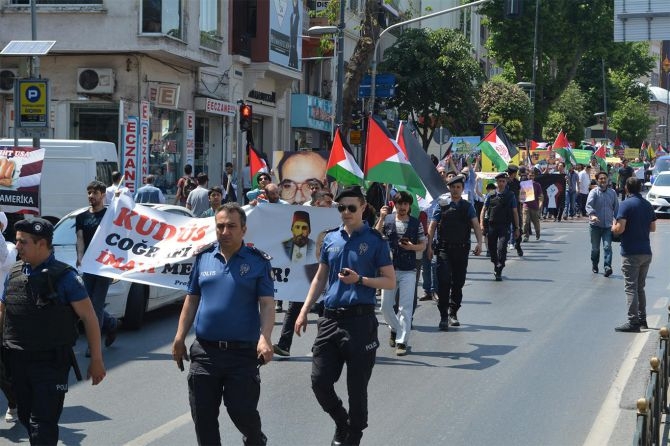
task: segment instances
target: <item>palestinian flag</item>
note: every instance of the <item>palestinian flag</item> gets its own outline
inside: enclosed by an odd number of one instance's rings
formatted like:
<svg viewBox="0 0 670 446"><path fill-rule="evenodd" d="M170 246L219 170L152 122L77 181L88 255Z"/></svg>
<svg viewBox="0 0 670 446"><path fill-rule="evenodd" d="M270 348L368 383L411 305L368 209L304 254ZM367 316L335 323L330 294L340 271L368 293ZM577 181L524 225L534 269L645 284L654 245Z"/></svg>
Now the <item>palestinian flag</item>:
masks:
<svg viewBox="0 0 670 446"><path fill-rule="evenodd" d="M368 120L368 127L365 150L364 172L366 181L391 184L404 187L409 191L425 198L426 190L420 178L400 147L392 138L385 126L376 117L370 116Z"/></svg>
<svg viewBox="0 0 670 446"><path fill-rule="evenodd" d="M619 136L617 135L615 138L613 145L614 145L614 148L621 148L622 146L622 144Z"/></svg>
<svg viewBox="0 0 670 446"><path fill-rule="evenodd" d="M594 153L594 157L595 157L600 167L601 171L607 172L606 154L606 150L604 145L600 145Z"/></svg>
<svg viewBox="0 0 670 446"><path fill-rule="evenodd" d="M571 150L570 145L564 132L561 130L558 135L551 149L559 156L563 159L566 165L566 169L577 164L577 163L573 154Z"/></svg>
<svg viewBox="0 0 670 446"><path fill-rule="evenodd" d="M252 144L248 144L249 161L250 171L251 180L253 188L257 188L258 184L256 179L256 175L261 172L269 173L269 169L267 164L265 160L258 151L254 148Z"/></svg>
<svg viewBox="0 0 670 446"><path fill-rule="evenodd" d="M506 170L512 158L519 152L515 145L514 145L501 127L497 126L482 140L478 146L481 149L482 153L490 159L494 167L500 172Z"/></svg>
<svg viewBox="0 0 670 446"><path fill-rule="evenodd" d="M331 149L327 167L327 175L332 176L341 186L359 185L363 185L363 173L356 161L347 143L341 136L340 128L336 127L333 143Z"/></svg>

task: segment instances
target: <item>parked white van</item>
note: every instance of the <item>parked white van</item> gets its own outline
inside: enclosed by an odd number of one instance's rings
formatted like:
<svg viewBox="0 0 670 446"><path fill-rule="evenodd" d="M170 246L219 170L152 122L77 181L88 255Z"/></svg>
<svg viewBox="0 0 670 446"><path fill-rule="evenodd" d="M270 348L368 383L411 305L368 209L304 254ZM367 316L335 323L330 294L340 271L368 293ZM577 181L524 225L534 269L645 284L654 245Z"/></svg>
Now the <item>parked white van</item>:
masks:
<svg viewBox="0 0 670 446"><path fill-rule="evenodd" d="M88 205L86 186L92 181L96 179L107 185L111 184L111 175L113 171L118 170L118 156L115 144L108 142L85 140L70 140L40 139L40 147L46 149L42 168L39 203L41 216L55 223L72 210ZM19 147L32 147L32 139L21 138L18 142ZM14 139L0 139L0 146L14 146Z"/></svg>

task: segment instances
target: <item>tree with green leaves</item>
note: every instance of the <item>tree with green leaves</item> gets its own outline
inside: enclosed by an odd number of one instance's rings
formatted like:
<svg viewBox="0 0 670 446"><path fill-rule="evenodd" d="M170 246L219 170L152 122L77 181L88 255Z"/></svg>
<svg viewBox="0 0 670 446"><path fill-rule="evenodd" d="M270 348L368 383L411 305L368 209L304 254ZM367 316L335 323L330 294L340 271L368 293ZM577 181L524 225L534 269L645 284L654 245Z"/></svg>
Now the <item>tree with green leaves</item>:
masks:
<svg viewBox="0 0 670 446"><path fill-rule="evenodd" d="M397 107L400 114L410 117L416 124L424 149L427 149L436 128L441 125L448 128L453 132L461 132L468 129L476 128L479 117L477 101L479 83L483 80L483 74L477 62L472 56L472 47L460 32L447 29L431 30L423 28L411 28L403 31L392 47L386 50L378 71L396 74L397 79L396 96L390 99L390 104Z"/></svg>
<svg viewBox="0 0 670 446"><path fill-rule="evenodd" d="M575 81L572 81L555 103L548 115L543 135L546 140L553 141L561 129L567 135L569 140L577 142L581 141L584 135L584 128L588 118L588 114L586 110L586 98L579 88Z"/></svg>
<svg viewBox="0 0 670 446"><path fill-rule="evenodd" d="M515 84L511 84L500 78L495 78L490 81L482 85L479 97L479 106L483 120L487 122L500 124L504 127L507 134L513 142L523 142L525 138L530 132L530 123L531 103L527 92Z"/></svg>
<svg viewBox="0 0 670 446"><path fill-rule="evenodd" d="M647 137L650 126L656 121L649 113L649 102L648 97L645 102L635 98L629 98L618 104L617 110L613 113L610 121L612 126L618 130L618 134L622 141L624 141L631 147L641 147L642 143Z"/></svg>

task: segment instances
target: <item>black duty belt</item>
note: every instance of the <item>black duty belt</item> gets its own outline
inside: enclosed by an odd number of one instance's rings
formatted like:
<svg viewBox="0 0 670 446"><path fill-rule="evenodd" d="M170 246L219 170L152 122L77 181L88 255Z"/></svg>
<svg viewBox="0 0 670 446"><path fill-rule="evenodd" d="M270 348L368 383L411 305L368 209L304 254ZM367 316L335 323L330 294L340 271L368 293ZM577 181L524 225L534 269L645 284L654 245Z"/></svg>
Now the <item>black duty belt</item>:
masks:
<svg viewBox="0 0 670 446"><path fill-rule="evenodd" d="M368 315L373 315L375 312L375 305L355 305L355 306L335 308L325 308L324 313L324 317L328 318L337 319L359 316Z"/></svg>
<svg viewBox="0 0 670 446"><path fill-rule="evenodd" d="M197 340L202 346L216 348L222 350L235 350L256 349L257 344L252 342L226 341L211 341L197 338Z"/></svg>
<svg viewBox="0 0 670 446"><path fill-rule="evenodd" d="M464 248L469 248L471 244L470 240L469 242L457 243L441 243L438 245L438 249L441 250L449 249Z"/></svg>

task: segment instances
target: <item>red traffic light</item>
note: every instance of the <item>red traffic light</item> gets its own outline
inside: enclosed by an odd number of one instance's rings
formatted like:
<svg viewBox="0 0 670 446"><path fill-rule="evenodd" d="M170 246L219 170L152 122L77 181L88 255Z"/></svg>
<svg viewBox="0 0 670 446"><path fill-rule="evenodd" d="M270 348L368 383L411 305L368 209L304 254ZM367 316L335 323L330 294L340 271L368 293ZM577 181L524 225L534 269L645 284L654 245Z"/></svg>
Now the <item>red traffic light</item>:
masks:
<svg viewBox="0 0 670 446"><path fill-rule="evenodd" d="M240 115L239 116L239 123L241 131L247 131L251 129L252 117L253 112L252 111L252 106L247 104L241 104L239 111Z"/></svg>

